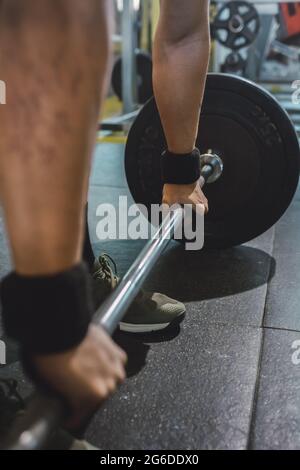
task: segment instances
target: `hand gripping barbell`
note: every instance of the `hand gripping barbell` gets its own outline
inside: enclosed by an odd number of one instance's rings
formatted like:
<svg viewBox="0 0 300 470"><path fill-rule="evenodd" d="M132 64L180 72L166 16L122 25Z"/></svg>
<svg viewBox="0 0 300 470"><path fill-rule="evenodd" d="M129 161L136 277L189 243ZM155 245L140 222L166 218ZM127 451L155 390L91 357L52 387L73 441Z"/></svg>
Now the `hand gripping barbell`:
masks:
<svg viewBox="0 0 300 470"><path fill-rule="evenodd" d="M289 206L297 187L299 176L299 144L295 128L286 112L269 92L247 80L236 76L221 74L209 74L201 112L199 131L196 144L202 155L210 149L221 158L224 168L222 175L215 183L206 187L205 193L208 199L210 209L205 219L205 248L222 248L242 244L258 236L275 224ZM167 145L155 100L151 98L141 110L129 133L125 155L125 165L128 184L135 202L146 206L150 215L151 204L160 204L162 197L161 156Z"/></svg>
<svg viewBox="0 0 300 470"><path fill-rule="evenodd" d="M154 236L148 243L137 258L126 275L112 294L101 306L95 314L93 322L105 329L108 334L112 335L131 304L138 294L144 282L182 220L184 213L183 209L179 208L171 212L170 217L166 217ZM32 398L26 412L22 418L18 420L10 432L4 448L10 450L37 450L45 447L50 438L68 414L68 405L64 401L50 394L38 392ZM200 182L202 187L206 182L214 182L219 178L222 172L222 163L218 156L209 153L201 157L202 172Z"/></svg>

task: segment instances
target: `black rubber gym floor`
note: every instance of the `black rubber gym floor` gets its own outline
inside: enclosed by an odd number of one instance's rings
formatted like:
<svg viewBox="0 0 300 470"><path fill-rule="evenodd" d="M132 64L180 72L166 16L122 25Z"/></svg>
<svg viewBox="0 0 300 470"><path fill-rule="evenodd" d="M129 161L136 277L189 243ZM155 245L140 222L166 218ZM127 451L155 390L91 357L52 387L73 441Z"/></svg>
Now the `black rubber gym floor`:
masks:
<svg viewBox="0 0 300 470"><path fill-rule="evenodd" d="M129 354L128 377L125 383L113 397L107 401L91 421L84 437L100 449L164 449L300 449L300 365L294 365L292 359L294 342L300 339L300 190L293 203L277 226L247 245L222 251L198 252L185 252L180 245L172 242L149 279L146 287L163 292L184 302L187 307L186 319L178 331L148 336L138 336L116 333L116 339ZM120 275L126 271L143 245L142 241L100 241L96 239L96 206L102 202L113 202L117 208L118 196L128 194L123 167L123 146L103 144L97 147L90 191L90 224L95 253L108 252L118 263ZM23 396L29 392L30 386L18 368L16 347L10 346L7 366L0 368L1 377L17 377ZM1 276L6 273L10 266L1 220Z"/></svg>

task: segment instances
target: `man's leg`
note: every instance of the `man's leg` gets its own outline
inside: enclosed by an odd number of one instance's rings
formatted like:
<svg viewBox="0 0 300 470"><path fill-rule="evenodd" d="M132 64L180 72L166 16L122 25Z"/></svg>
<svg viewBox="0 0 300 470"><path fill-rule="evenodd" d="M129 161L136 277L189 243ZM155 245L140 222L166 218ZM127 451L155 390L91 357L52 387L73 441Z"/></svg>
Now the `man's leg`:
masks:
<svg viewBox="0 0 300 470"><path fill-rule="evenodd" d="M174 154L190 154L195 147L198 130L199 116L204 90L208 65L210 44L209 21L208 13L209 0L190 0L186 2L179 0L161 0L161 14L155 38L153 54L154 64L154 92L168 144L168 151ZM187 187L174 185L166 185L164 193L164 201L169 203L184 202L202 203L207 205L207 201L199 187L195 189L195 185Z"/></svg>
<svg viewBox="0 0 300 470"><path fill-rule="evenodd" d="M81 261L84 230L84 208L86 201L91 152L94 144L101 100L106 87L110 50L109 46L110 24L110 0L3 0L0 4L0 62L1 78L7 84L7 105L0 107L0 192L16 273L22 280L43 277L46 284L48 277L69 271ZM99 328L90 327L83 342L72 350L64 353L40 356L35 360L43 377L69 397L75 406L81 403L83 408L90 401L93 405L115 388L117 380L124 376L122 365L124 355Z"/></svg>

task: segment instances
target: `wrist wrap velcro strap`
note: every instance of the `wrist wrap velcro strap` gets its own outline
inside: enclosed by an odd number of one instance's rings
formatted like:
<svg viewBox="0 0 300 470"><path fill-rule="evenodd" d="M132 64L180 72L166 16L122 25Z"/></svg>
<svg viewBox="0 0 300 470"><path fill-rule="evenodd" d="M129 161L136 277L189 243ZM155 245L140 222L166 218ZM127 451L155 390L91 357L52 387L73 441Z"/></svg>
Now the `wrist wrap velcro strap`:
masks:
<svg viewBox="0 0 300 470"><path fill-rule="evenodd" d="M198 149L194 149L190 154L176 154L166 151L162 154L161 163L163 184L191 184L199 180L201 175L200 160L200 153Z"/></svg>
<svg viewBox="0 0 300 470"><path fill-rule="evenodd" d="M23 276L13 273L3 280L1 286L1 296L4 326L8 335L19 342L24 350L29 353L42 354L60 353L76 346L82 341L85 336L92 317L92 298L89 275L86 266L82 263L65 272L54 275L33 277L29 276Z"/></svg>

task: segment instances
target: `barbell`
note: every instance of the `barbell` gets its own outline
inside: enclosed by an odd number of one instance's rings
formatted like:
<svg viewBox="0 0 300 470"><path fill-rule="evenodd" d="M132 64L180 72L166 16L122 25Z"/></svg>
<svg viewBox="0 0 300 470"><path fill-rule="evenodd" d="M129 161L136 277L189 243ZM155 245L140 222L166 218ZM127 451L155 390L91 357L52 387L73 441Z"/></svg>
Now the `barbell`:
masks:
<svg viewBox="0 0 300 470"><path fill-rule="evenodd" d="M130 269L110 296L94 314L93 323L103 328L108 334L112 335L133 301L138 294L143 284L173 235L182 221L184 213L184 209L178 208L165 218L153 237L146 245L133 264ZM38 391L30 401L26 412L13 426L6 441L2 447L7 450L38 450L44 448L53 434L63 422L69 412L67 402L49 393ZM217 156L208 154L202 157L202 173L200 181L202 187L207 180L213 181L221 176L220 163Z"/></svg>
<svg viewBox="0 0 300 470"><path fill-rule="evenodd" d="M201 159L202 175L200 179L201 187L207 182L206 190L211 208L205 231L205 244L210 247L225 246L244 242L261 233L275 223L287 208L295 192L299 176L299 146L295 130L287 114L270 94L249 81L237 77L222 75L209 75L202 110L197 145L202 151ZM136 201L148 205L161 202L162 186L160 170L160 158L166 142L154 99L151 99L142 109L130 131L125 154L126 173L130 188ZM111 335L136 297L146 279L183 219L185 209L178 207L165 218L117 287L95 313L93 322L102 327ZM43 448L68 413L68 406L62 399L39 390L31 400L25 413L12 428L8 439L3 448L11 450L35 450Z"/></svg>

